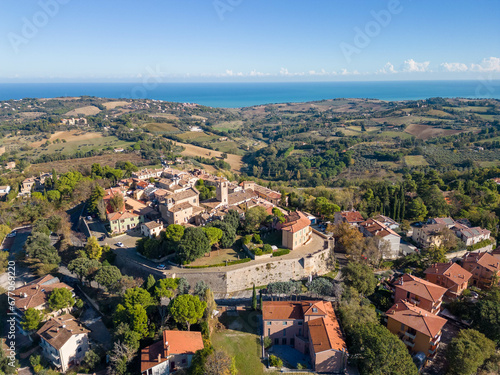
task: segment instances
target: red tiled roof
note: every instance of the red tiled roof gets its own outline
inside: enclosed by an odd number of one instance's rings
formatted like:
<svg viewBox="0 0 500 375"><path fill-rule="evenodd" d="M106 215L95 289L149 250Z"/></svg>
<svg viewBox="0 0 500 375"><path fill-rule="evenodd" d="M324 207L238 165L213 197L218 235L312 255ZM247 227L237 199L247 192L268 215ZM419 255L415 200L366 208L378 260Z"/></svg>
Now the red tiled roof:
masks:
<svg viewBox="0 0 500 375"><path fill-rule="evenodd" d="M329 350L334 350L341 351L347 349L340 326L336 318L325 317L325 318L314 319L307 322L307 325L309 330L309 334L314 352L317 353Z"/></svg>
<svg viewBox="0 0 500 375"><path fill-rule="evenodd" d="M141 373L167 360L165 351L163 341L159 341L151 345L142 349L140 358L141 364ZM160 355L160 359L158 358Z"/></svg>
<svg viewBox="0 0 500 375"><path fill-rule="evenodd" d="M179 331L165 330L163 333L163 341L164 345L167 349L167 355L176 354L194 354L195 352L204 348L201 332L191 331Z"/></svg>
<svg viewBox="0 0 500 375"><path fill-rule="evenodd" d="M18 288L14 292L15 305L19 310L24 311L29 308L35 308L45 304L48 300L50 292L56 288L65 288L69 290L73 290L73 288L64 283L60 282L59 279L51 275L47 275L28 283L28 284Z"/></svg>
<svg viewBox="0 0 500 375"><path fill-rule="evenodd" d="M90 331L84 327L70 314L66 314L52 318L43 325L36 333L39 335L53 347L60 350L69 339L74 335L89 333Z"/></svg>
<svg viewBox="0 0 500 375"><path fill-rule="evenodd" d="M110 221L114 221L122 219L137 217L140 216L130 211L119 211L121 212L116 212L108 214L108 220Z"/></svg>
<svg viewBox="0 0 500 375"><path fill-rule="evenodd" d="M294 233L309 226L311 222L302 212L298 211L289 214L286 218L286 222L277 226L279 229L287 231Z"/></svg>
<svg viewBox="0 0 500 375"><path fill-rule="evenodd" d="M414 276L409 274L405 274L397 280L395 285L397 289L401 289L414 294L420 297L429 301L435 302L442 298L442 296L446 293L447 289L432 283L428 281Z"/></svg>
<svg viewBox="0 0 500 375"><path fill-rule="evenodd" d="M500 263L498 259L489 253L484 252L479 254L477 253L469 253L464 256L464 263L470 263L477 264L493 272L496 272L500 270Z"/></svg>
<svg viewBox="0 0 500 375"><path fill-rule="evenodd" d="M303 319L304 317L302 308L303 304L302 302L280 301L263 301L262 312L264 320L282 320Z"/></svg>
<svg viewBox="0 0 500 375"><path fill-rule="evenodd" d="M357 223L362 222L365 220L364 219L359 211L343 211L342 210L341 215L348 223Z"/></svg>
<svg viewBox="0 0 500 375"><path fill-rule="evenodd" d="M472 274L456 263L451 262L447 263L438 263L432 264L429 268L425 270L425 275L432 274L441 275L458 285L460 285L469 280L472 276Z"/></svg>
<svg viewBox="0 0 500 375"><path fill-rule="evenodd" d="M447 320L425 310L419 308L407 301L400 301L393 305L386 313L387 317L395 320L429 337L433 338L438 334L446 323Z"/></svg>
<svg viewBox="0 0 500 375"><path fill-rule="evenodd" d="M400 237L398 234L388 227L382 223L374 219L369 219L359 224L359 226L364 228L364 229L370 233L375 236L375 235L379 237L385 237L389 235L393 235L399 237Z"/></svg>

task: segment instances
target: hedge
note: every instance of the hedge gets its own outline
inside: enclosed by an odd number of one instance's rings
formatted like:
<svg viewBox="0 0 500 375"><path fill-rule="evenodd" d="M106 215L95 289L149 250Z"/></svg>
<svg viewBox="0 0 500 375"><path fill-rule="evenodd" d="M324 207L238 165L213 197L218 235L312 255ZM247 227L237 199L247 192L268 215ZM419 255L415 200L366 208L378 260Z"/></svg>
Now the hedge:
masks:
<svg viewBox="0 0 500 375"><path fill-rule="evenodd" d="M467 247L468 252L469 251L473 251L482 248L491 244L492 243L491 239L487 239L473 245Z"/></svg>
<svg viewBox="0 0 500 375"><path fill-rule="evenodd" d="M227 264L225 263L219 263L211 265L193 266L184 266L184 268L190 268L195 269L202 268L221 267L228 265L227 266L249 262L252 259L250 258L243 258L245 259L241 259L233 261L227 262Z"/></svg>
<svg viewBox="0 0 500 375"><path fill-rule="evenodd" d="M273 253L273 257L276 257L288 254L289 252L290 254L290 249L280 249L278 250Z"/></svg>

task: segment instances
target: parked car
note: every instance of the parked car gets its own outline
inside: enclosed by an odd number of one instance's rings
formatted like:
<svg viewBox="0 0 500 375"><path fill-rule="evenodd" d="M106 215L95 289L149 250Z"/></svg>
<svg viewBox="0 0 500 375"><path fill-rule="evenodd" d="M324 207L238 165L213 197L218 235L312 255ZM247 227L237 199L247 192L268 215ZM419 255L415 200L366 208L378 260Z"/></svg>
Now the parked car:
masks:
<svg viewBox="0 0 500 375"><path fill-rule="evenodd" d="M163 264L159 264L156 268L160 270L165 270L166 268L167 267Z"/></svg>
<svg viewBox="0 0 500 375"><path fill-rule="evenodd" d="M100 241L104 241L106 237L107 236L103 235L101 236L100 236L98 240Z"/></svg>
<svg viewBox="0 0 500 375"><path fill-rule="evenodd" d="M87 221L91 221L92 219L92 217L91 216L87 216L86 219Z"/></svg>
<svg viewBox="0 0 500 375"><path fill-rule="evenodd" d="M117 242L116 245L118 247L124 247L124 244L120 242Z"/></svg>
<svg viewBox="0 0 500 375"><path fill-rule="evenodd" d="M18 232L14 231L10 233L6 236L9 238L15 237L17 234L17 233Z"/></svg>

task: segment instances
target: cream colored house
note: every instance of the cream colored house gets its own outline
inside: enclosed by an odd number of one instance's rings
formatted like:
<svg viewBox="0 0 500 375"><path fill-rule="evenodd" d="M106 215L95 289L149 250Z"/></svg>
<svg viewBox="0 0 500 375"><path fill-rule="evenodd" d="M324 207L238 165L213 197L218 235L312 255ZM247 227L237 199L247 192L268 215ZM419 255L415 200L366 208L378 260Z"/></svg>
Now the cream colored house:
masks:
<svg viewBox="0 0 500 375"><path fill-rule="evenodd" d="M310 226L311 222L306 215L299 211L294 212L286 216L286 222L277 226L278 229L281 229L282 233L282 246L293 250L307 243L311 238L312 234L312 230Z"/></svg>
<svg viewBox="0 0 500 375"><path fill-rule="evenodd" d="M163 223L159 220L157 221L151 221L144 223L141 224L141 234L144 236L150 237L151 238L159 236L164 227Z"/></svg>
<svg viewBox="0 0 500 375"><path fill-rule="evenodd" d="M89 348L88 334L90 331L79 323L71 314L65 314L51 319L45 323L37 333L41 339L40 345L43 349L42 353L50 362L62 372L66 372L70 367L80 364Z"/></svg>

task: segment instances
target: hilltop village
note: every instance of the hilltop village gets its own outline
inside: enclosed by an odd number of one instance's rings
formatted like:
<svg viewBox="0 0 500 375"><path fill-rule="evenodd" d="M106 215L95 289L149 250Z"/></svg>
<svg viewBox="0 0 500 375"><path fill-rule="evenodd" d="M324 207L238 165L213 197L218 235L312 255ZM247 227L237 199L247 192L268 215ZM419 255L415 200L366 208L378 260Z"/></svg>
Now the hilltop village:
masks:
<svg viewBox="0 0 500 375"><path fill-rule="evenodd" d="M82 98L94 108L72 108L73 99L59 103L67 113L40 115L43 120L9 119L13 107L24 112L49 110L46 102L2 102L0 119L13 129L3 135L0 184L0 220L2 305L11 320L3 322L0 372L50 374L271 374L288 371L324 374L494 374L500 370L497 349L500 338L500 249L497 245L500 202L500 168L490 163L496 148L494 139L481 151L469 141L496 134L498 123L470 113L467 118L486 132L457 132L435 138L456 148L467 138L467 149L477 151L469 164L454 160L429 166L431 141L412 140L415 154L401 154L382 175L359 171L361 149L381 140L340 136L316 147L312 139L288 139L294 144L278 144L266 130L248 142L231 130L213 133L217 115L227 122L238 121L231 113L189 104L143 101L105 101L98 98ZM412 113L426 111L432 106L463 108L456 101L393 104ZM384 166L391 153L388 147L369 162ZM306 117L320 105L289 108ZM388 104L360 101L367 112ZM49 129L42 140L30 128ZM209 133L213 148L197 141ZM486 100L483 106L493 113L497 104ZM100 143L101 151L89 151L91 141ZM331 107L322 115L325 120L338 103L325 103ZM402 148L403 138L393 139L392 147ZM286 107L268 108L275 115ZM218 148L229 143L238 150ZM70 147L79 149L73 154L64 153ZM150 112L167 116L152 119ZM404 134L403 129L382 130Z"/></svg>

